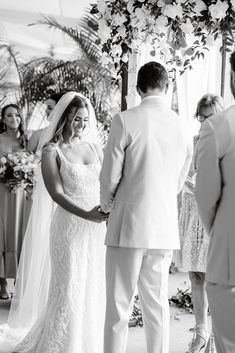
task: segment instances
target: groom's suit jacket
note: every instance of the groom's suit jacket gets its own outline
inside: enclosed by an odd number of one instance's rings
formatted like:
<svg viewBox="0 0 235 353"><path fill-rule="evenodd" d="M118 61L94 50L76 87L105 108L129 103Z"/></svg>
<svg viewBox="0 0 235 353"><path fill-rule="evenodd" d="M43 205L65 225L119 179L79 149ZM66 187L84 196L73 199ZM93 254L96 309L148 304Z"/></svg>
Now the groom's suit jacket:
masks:
<svg viewBox="0 0 235 353"><path fill-rule="evenodd" d="M101 206L103 210L110 213L107 229L106 245L124 247L156 249L179 249L177 202L177 196L183 185L187 175L192 155L192 137L182 119L167 106L164 97L151 96L143 99L140 105L126 111L116 114L113 119L107 145L105 150L103 164L100 177L101 185Z"/></svg>
<svg viewBox="0 0 235 353"><path fill-rule="evenodd" d="M203 123L202 130L198 144L198 157L195 195L198 205L199 213L203 224L208 234L210 234L210 241L207 258L206 280L221 284L226 284L235 285L235 105L224 111L215 115Z"/></svg>

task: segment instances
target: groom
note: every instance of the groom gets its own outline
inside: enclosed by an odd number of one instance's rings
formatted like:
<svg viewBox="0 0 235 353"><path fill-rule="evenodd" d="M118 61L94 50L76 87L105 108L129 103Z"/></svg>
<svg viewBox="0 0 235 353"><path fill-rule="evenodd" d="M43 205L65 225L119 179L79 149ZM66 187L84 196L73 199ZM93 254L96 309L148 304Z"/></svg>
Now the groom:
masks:
<svg viewBox="0 0 235 353"><path fill-rule="evenodd" d="M116 114L113 119L104 158L101 174L101 207L103 211L110 212L106 238L107 251L106 260L107 304L106 309L104 347L104 353L124 353L126 349L131 304L134 292L137 285L140 299L147 342L148 353L168 353L169 343L168 273L172 258L172 250L179 248L178 226L177 219L177 196L183 185L189 168L192 155L192 140L188 133L184 123L168 106L165 101L165 96L168 86L168 75L164 67L156 62L149 62L139 69L137 83L137 90L142 100L140 105L121 113Z"/></svg>

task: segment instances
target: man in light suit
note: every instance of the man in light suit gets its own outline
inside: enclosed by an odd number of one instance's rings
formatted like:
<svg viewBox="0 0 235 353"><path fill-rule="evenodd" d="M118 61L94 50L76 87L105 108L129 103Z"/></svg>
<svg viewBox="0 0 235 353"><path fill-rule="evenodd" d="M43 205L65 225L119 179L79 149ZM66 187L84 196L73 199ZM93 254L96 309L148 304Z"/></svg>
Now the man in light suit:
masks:
<svg viewBox="0 0 235 353"><path fill-rule="evenodd" d="M235 353L235 105L231 107L222 112L215 115L209 119L203 124L202 131L198 144L199 149L195 195L198 204L199 212L202 222L208 234L210 234L210 242L208 252L206 276L207 286L207 290L217 353ZM235 51L231 56L231 90L235 98Z"/></svg>
<svg viewBox="0 0 235 353"><path fill-rule="evenodd" d="M185 123L167 105L165 101L165 95L168 85L168 76L164 67L156 62L149 62L139 69L137 83L137 88L142 100L140 105L121 113L116 114L113 119L106 149L100 178L101 182L101 208L106 212L110 212L106 238L107 251L106 264L107 300L104 345L104 353L124 353L126 349L131 303L137 285L141 303L147 342L148 353L168 353L169 343L168 271L172 258L172 249L179 249L177 210L177 196L183 185L188 172L192 155L192 139L189 135Z"/></svg>

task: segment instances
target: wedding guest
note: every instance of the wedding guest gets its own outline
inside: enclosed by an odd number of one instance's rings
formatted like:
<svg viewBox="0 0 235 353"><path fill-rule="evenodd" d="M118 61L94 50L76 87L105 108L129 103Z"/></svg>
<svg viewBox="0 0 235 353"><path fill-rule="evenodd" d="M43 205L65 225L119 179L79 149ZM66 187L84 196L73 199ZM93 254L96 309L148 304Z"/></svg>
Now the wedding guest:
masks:
<svg viewBox="0 0 235 353"><path fill-rule="evenodd" d="M141 99L140 105L115 115L112 122L101 172L101 206L104 211L110 211L110 217L108 222L106 240L107 249L106 264L106 291L107 297L104 344L104 353L124 353L127 343L129 311L134 292L137 285L142 308L144 325L147 341L147 347L148 353L168 353L169 341L168 273L172 258L172 250L179 247L177 197L186 179L192 156L192 139L185 123L170 109L165 100L165 96L168 86L168 74L164 67L156 62L149 62L139 69L137 83L137 89Z"/></svg>
<svg viewBox="0 0 235 353"><path fill-rule="evenodd" d="M98 135L94 111L88 99L76 92L69 92L63 96L54 109L50 126L44 130L42 137L44 145L42 153L42 174L38 175L35 190L35 195L31 214L37 213L29 232L25 236L24 247L25 251L21 258L21 265L18 272L15 295L14 295L7 325L0 326L0 352L20 352L49 353L53 352L80 353L103 353L103 325L105 310L105 253L104 238L108 216L101 211L99 205L99 174L101 166L102 156L101 148L97 145Z"/></svg>
<svg viewBox="0 0 235 353"><path fill-rule="evenodd" d="M183 198L181 210L179 218L179 223L181 250L174 253L175 265L184 271L188 271L191 284L194 311L196 324L192 341L189 346L187 353L198 353L205 348L208 339L207 324L208 302L205 287L205 278L207 254L209 240L209 236L204 229L199 218L197 206L194 194L194 189L196 173L196 165L198 154L197 144L200 134L201 129L198 135L194 137L194 154L189 173L183 188ZM210 94L205 94L199 101L196 109L195 116L202 126L206 120L218 112L224 111L224 103L221 96Z"/></svg>
<svg viewBox="0 0 235 353"><path fill-rule="evenodd" d="M235 353L235 255L235 218L234 213L235 199L235 106L234 105L224 111L218 113L206 120L202 127L200 138L197 145L198 155L195 195L198 206L199 214L204 228L210 239L207 258L206 277L206 287L212 319L212 324L217 352L220 353ZM235 52L233 52L230 58L231 66L231 91L235 98Z"/></svg>
<svg viewBox="0 0 235 353"><path fill-rule="evenodd" d="M24 220L24 211L26 199L26 194L24 190L17 188L15 193L11 192L9 186L0 179L0 262L0 283L1 287L0 294L0 299L8 299L9 295L7 287L7 278L16 278L17 267L23 240L23 235L25 227ZM1 112L0 131L0 158L4 156L7 153L12 153L13 156L15 152L24 151L26 146L25 135L23 125L23 120L21 112L18 106L14 104L10 104L3 107ZM14 183L10 179L9 184Z"/></svg>
<svg viewBox="0 0 235 353"><path fill-rule="evenodd" d="M46 104L46 114L48 122L50 122L50 115L55 106L63 95L62 91L61 93L54 93L47 99ZM36 152L38 145L39 139L44 129L45 128L34 131L32 134L27 145L27 150L31 152Z"/></svg>

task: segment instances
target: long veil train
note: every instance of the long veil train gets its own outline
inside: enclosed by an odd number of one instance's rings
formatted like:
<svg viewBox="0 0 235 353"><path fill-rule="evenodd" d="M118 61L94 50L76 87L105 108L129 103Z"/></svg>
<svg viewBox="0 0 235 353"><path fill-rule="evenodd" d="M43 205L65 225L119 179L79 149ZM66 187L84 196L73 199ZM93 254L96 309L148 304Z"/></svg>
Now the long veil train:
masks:
<svg viewBox="0 0 235 353"><path fill-rule="evenodd" d="M35 178L36 184L33 196L33 204L28 223L25 235L19 264L16 281L14 294L7 323L0 326L0 353L11 353L16 348L42 315L46 308L50 281L50 270L49 237L51 220L56 207L45 187L41 172L40 163ZM87 101L89 113L89 122L86 134L84 139L89 142L95 143L99 143L95 114L89 100L81 94L74 92L69 92L62 96L62 97L53 110L51 114L51 124L44 130L39 142L39 149L52 138L60 117L70 102L76 95Z"/></svg>

